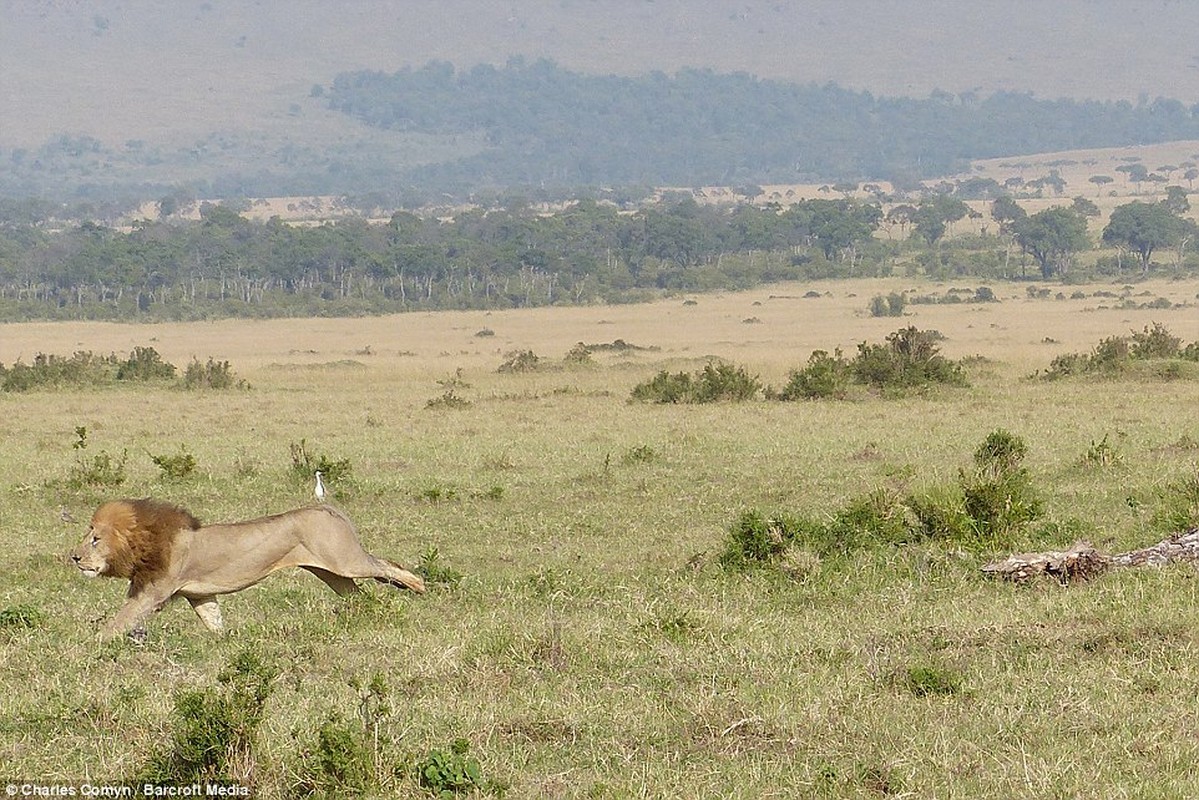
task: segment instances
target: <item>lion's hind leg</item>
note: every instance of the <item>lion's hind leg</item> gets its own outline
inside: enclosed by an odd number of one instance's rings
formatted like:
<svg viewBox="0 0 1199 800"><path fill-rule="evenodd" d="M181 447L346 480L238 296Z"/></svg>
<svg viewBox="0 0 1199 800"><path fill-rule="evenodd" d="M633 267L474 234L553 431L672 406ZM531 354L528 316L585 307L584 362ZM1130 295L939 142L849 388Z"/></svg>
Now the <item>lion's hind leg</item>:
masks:
<svg viewBox="0 0 1199 800"><path fill-rule="evenodd" d="M419 593L424 593L426 589L422 578L404 568L399 564L388 559L376 559L385 574L381 576L374 576L376 581L407 589Z"/></svg>
<svg viewBox="0 0 1199 800"><path fill-rule="evenodd" d="M321 580L338 595L343 596L358 592L359 588L355 581L351 578L343 576L322 568L313 566L303 566L302 568L310 572Z"/></svg>
<svg viewBox="0 0 1199 800"><path fill-rule="evenodd" d="M216 596L202 596L204 597L187 598L194 611L208 630L214 633L221 633L223 629L223 620Z"/></svg>

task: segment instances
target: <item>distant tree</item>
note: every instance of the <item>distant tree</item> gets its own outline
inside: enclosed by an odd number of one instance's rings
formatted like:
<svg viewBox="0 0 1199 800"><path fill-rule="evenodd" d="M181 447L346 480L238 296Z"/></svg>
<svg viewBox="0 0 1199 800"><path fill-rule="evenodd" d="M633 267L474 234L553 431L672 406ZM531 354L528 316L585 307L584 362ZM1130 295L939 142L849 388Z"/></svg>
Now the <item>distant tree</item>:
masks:
<svg viewBox="0 0 1199 800"><path fill-rule="evenodd" d="M915 206L908 204L899 204L890 209L885 216L885 221L889 226L894 225L898 225L900 229L902 237L907 238L908 227L911 223L916 212Z"/></svg>
<svg viewBox="0 0 1199 800"><path fill-rule="evenodd" d="M1041 179L1044 185L1049 186L1055 195L1060 195L1064 192L1067 182L1061 176L1058 170L1051 170L1049 175Z"/></svg>
<svg viewBox="0 0 1199 800"><path fill-rule="evenodd" d="M844 200L812 199L796 204L787 214L795 228L820 247L826 259L831 260L839 253L855 258L860 245L870 242L882 218L881 208L875 204Z"/></svg>
<svg viewBox="0 0 1199 800"><path fill-rule="evenodd" d="M916 210L913 220L915 233L922 238L931 246L940 240L946 233L950 224L966 217L970 208L961 200L946 194L939 194L922 200Z"/></svg>
<svg viewBox="0 0 1199 800"><path fill-rule="evenodd" d="M996 199L992 204L991 209L992 218L998 223L1002 232L1007 233L1012 231L1014 223L1027 217L1027 212L1012 198L1006 195Z"/></svg>
<svg viewBox="0 0 1199 800"><path fill-rule="evenodd" d="M1071 208L1079 213L1084 217L1091 218L1100 216L1101 212L1098 206L1090 200L1080 195L1074 198L1072 204Z"/></svg>
<svg viewBox="0 0 1199 800"><path fill-rule="evenodd" d="M1149 177L1149 171L1142 163L1131 163L1116 167L1114 171L1125 173L1128 179L1137 184L1139 192L1139 185Z"/></svg>
<svg viewBox="0 0 1199 800"><path fill-rule="evenodd" d="M1172 212L1166 204L1134 202L1116 207L1102 234L1102 240L1107 244L1136 253L1140 260L1143 275L1148 273L1152 256L1157 249L1175 246L1188 230L1187 222Z"/></svg>
<svg viewBox="0 0 1199 800"><path fill-rule="evenodd" d="M1013 228L1016 240L1024 250L1034 257L1040 265L1043 277L1047 279L1056 274L1063 276L1067 275L1074 254L1088 247L1087 224L1084 216L1072 208L1058 206L1036 213L1014 223Z"/></svg>
<svg viewBox="0 0 1199 800"><path fill-rule="evenodd" d="M1199 168L1191 167L1186 170L1182 177L1188 181L1188 187L1193 189L1193 183L1196 178L1199 178Z"/></svg>
<svg viewBox="0 0 1199 800"><path fill-rule="evenodd" d="M958 197L967 200L981 200L992 199L999 196L1003 193L1003 189L995 179L973 176L957 183L954 194Z"/></svg>
<svg viewBox="0 0 1199 800"><path fill-rule="evenodd" d="M1166 197L1161 203L1172 213L1180 216L1185 214L1190 208L1190 204L1187 196L1187 192L1180 186L1175 185L1166 187Z"/></svg>
<svg viewBox="0 0 1199 800"><path fill-rule="evenodd" d="M1097 197L1101 192L1103 187L1115 181L1114 179L1106 175L1093 175L1087 180L1097 186Z"/></svg>

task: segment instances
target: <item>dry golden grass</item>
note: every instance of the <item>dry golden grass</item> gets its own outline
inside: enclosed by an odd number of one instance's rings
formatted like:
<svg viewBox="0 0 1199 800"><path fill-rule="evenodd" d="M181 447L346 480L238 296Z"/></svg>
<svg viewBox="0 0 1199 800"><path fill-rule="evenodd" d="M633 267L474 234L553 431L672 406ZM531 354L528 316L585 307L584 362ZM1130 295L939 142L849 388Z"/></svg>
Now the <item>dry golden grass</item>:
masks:
<svg viewBox="0 0 1199 800"><path fill-rule="evenodd" d="M495 311L454 311L346 319L225 320L218 322L131 324L100 322L7 324L0 339L0 363L31 359L37 352L67 354L79 350L126 355L134 346L152 346L168 361L182 366L193 358L227 360L249 381L286 366L314 366L353 361L367 367L366 376L387 373L409 378L438 379L460 367L472 372L496 367L511 350L532 350L539 356L559 360L577 343L597 344L622 339L633 345L657 349L608 358L646 364L669 359L700 359L715 355L760 369L765 379L778 381L788 369L804 362L811 350L840 347L850 353L860 341L879 341L901 323L940 330L947 338L945 353L954 358L980 354L1027 370L1047 365L1055 354L1089 349L1103 336L1125 334L1160 320L1188 341L1199 337L1199 326L1190 310L1119 309L1115 299L1093 296L1099 292L1125 293L1123 282L1061 288L1067 299L1029 299L1023 284L992 284L1000 304L909 305L904 320L871 317L868 308L872 296L905 290L922 295L942 293L951 288L974 288L977 278L948 283L898 278L778 284L746 292L669 298L646 304ZM1162 296L1177 304L1196 302L1196 284L1190 281L1155 280L1136 283L1131 299L1142 302ZM1076 290L1089 296L1069 299Z"/></svg>
<svg viewBox="0 0 1199 800"><path fill-rule="evenodd" d="M103 782L129 777L170 737L173 696L184 688L218 689L217 675L237 652L250 647L279 668L255 744L251 778L262 797L290 797L316 759L317 728L332 715L357 726L361 684L382 675L391 705L372 772L380 796L420 795L411 764L461 736L487 775L515 797L734 796L1183 796L1196 785L1192 698L1198 689L1195 580L1181 569L1110 575L1088 586L1015 588L982 579L981 556L934 544L872 550L844 560L796 562L797 579L724 573L713 563L733 518L747 507L826 515L857 494L951 483L985 434L1002 426L1027 439L1030 470L1047 497L1042 539L1064 546L1080 534L1113 551L1161 538L1150 522L1163 488L1193 471L1199 452L1193 381L1027 381L1056 355L1159 321L1189 341L1199 338L1193 312L1100 309L1104 298L1031 300L1015 287L999 286L1000 304L916 306L905 320L867 317L869 297L910 284L866 281L794 285L636 306L402 315L384 318L144 325L23 323L0 329L0 361L82 349L104 352L151 344L168 360L225 358L253 388L220 393L132 387L0 395L0 520L9 543L0 609L35 608L41 620L0 628L0 777ZM292 477L288 446L304 438L312 452L352 461L353 478L333 487L369 549L412 565L432 546L463 581L416 598L372 586L364 600L339 600L306 574L282 574L222 602L229 636L214 640L180 603L152 619L146 648L95 643L96 622L116 612L124 587L79 579L58 557L84 533L80 522L103 497L156 495L182 503L208 521L239 519L309 502L308 479ZM777 385L814 350L876 340L905 323L943 331L948 356L985 355L971 370L973 386L896 399L699 406L629 405L629 389L661 368L692 370L710 354L741 364ZM88 454L128 451L127 481L119 487L76 491L65 487L77 425L89 428ZM661 349L598 355L591 367L566 367L561 359L574 344L615 341ZM197 457L197 476L167 481L148 457L183 446ZM532 349L552 368L528 374L498 374L505 352ZM1199 281L1139 284L1134 291L1194 303ZM1112 468L1079 466L1088 446L1106 436L1123 458ZM947 693L916 696L906 682L926 673L958 680ZM426 408L451 387L469 406Z"/></svg>

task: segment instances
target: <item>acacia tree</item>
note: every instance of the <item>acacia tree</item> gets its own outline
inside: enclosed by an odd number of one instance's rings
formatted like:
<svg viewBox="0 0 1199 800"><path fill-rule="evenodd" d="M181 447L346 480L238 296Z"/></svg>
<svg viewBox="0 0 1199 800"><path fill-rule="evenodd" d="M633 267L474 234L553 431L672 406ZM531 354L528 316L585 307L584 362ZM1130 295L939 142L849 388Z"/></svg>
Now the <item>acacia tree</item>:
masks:
<svg viewBox="0 0 1199 800"><path fill-rule="evenodd" d="M922 200L911 219L914 223L914 232L922 238L931 246L935 244L944 236L950 224L966 217L970 208L961 200L946 194L937 194L936 196Z"/></svg>
<svg viewBox="0 0 1199 800"><path fill-rule="evenodd" d="M1016 228L1027 219L1027 212L1010 197L1005 195L994 200L991 207L991 216L998 224L1000 233L1004 237L1005 249L1004 272L1008 273L1012 246L1016 240Z"/></svg>
<svg viewBox="0 0 1199 800"><path fill-rule="evenodd" d="M1097 197L1102 193L1102 188L1106 185L1114 182L1114 179L1106 175L1093 175L1087 180L1097 186Z"/></svg>
<svg viewBox="0 0 1199 800"><path fill-rule="evenodd" d="M1103 243L1136 253L1140 259L1142 274L1148 273L1152 256L1156 250L1177 245L1187 233L1189 226L1188 221L1179 217L1171 211L1169 206L1161 203L1151 203L1132 202L1116 208L1102 234Z"/></svg>
<svg viewBox="0 0 1199 800"><path fill-rule="evenodd" d="M1074 254L1089 246L1086 218L1073 207L1051 207L1014 223L1014 232L1016 240L1024 250L1033 256L1040 265L1043 277L1048 279L1056 273L1062 276L1067 274Z"/></svg>

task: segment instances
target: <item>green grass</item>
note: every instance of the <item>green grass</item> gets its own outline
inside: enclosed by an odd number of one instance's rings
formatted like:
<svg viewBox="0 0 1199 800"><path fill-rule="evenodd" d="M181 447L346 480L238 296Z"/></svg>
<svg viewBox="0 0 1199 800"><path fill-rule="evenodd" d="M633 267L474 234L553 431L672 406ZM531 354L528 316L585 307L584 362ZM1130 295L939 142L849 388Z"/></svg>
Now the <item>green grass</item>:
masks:
<svg viewBox="0 0 1199 800"><path fill-rule="evenodd" d="M250 746L234 764L263 798L291 797L305 787L336 794L337 777L381 796L430 796L419 769L435 765L444 789L470 774L480 795L551 797L1186 796L1199 784L1192 698L1199 690L1199 588L1187 569L1126 570L1065 591L1055 585L1014 586L984 579L978 570L991 554L933 541L797 555L801 569L726 570L719 561L731 525L749 509L826 521L864 495L945 495L989 434L1002 427L1028 444L1023 466L1043 502L1042 517L1014 533L1017 548L1063 547L1084 536L1106 551L1157 542L1194 478L1199 439L1190 380L1029 380L1027 364L993 360L970 374L970 386L890 399L664 405L627 403L632 386L680 363L661 353L548 373L497 373L502 353L462 359L465 405L445 414L425 407L447 360L415 377L406 361L375 358L362 373L234 367L253 388L233 393L185 393L157 386L6 395L0 422L0 519L11 544L0 596L0 777L102 783L140 774L181 735L177 698L228 691L220 677L247 651L276 671ZM94 505L113 494L170 498L210 521L246 518L311 502L310 479L296 477L289 445L302 440L310 452L352 462L352 478L331 487L371 550L437 576L422 598L371 585L362 597L340 599L304 573L284 573L222 601L228 636L211 637L181 602L150 619L147 645L96 642L97 623L117 610L126 587L116 581L80 579L60 558L82 535ZM124 483L115 488L70 485L76 426L88 430L88 452L128 453ZM773 377L806 363L807 350L759 362L728 343L696 341L693 353L725 355ZM184 448L196 461L187 481L171 479L150 457ZM936 327L954 340L981 312L937 309ZM1100 440L1120 454L1115 470L1080 463ZM1116 314L1110 334L1128 329Z"/></svg>

